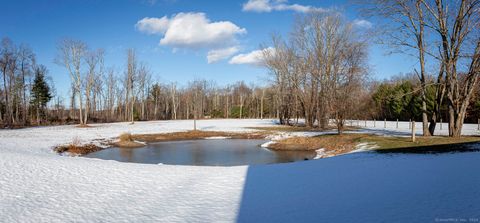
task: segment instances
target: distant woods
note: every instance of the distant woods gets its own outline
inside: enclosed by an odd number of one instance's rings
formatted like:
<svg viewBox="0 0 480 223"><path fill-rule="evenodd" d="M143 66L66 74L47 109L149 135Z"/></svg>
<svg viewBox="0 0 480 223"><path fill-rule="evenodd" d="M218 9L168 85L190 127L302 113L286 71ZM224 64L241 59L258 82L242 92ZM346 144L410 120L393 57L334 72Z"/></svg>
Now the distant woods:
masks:
<svg viewBox="0 0 480 223"><path fill-rule="evenodd" d="M37 64L35 55L31 48L24 44L17 46L8 38L1 39L0 52L0 72L2 80L2 85L0 88L0 127L16 127L36 124L40 124L41 120L47 118L47 104L55 93L55 89L53 83L49 77L47 68L41 64Z"/></svg>
<svg viewBox="0 0 480 223"><path fill-rule="evenodd" d="M65 68L65 74L71 79L69 95L57 95L53 83L48 75L48 71L45 66L36 64L35 56L30 48L17 47L11 40L5 38L2 43L0 65L3 82L0 88L0 125L9 128L45 124L79 124L84 126L90 123L126 121L130 122L152 120L223 118L275 118L276 105L274 99L274 92L272 88L250 85L240 82L225 86L219 86L215 82L199 79L180 85L176 83L163 83L153 79L152 72L146 63L138 60L134 49L130 49L125 52L125 63L121 69L106 67L104 57L105 53L103 49L90 49L87 44L78 40L66 39L59 41L57 49L56 64Z"/></svg>
<svg viewBox="0 0 480 223"><path fill-rule="evenodd" d="M184 119L223 118L277 118L281 124L298 124L300 119L304 119L306 126L314 128L326 128L333 122L339 133L343 132L348 120L360 119L421 120L424 136L435 135L435 125L440 121L448 122L449 136L459 137L464 121L476 122L480 115L480 94L478 83L480 72L480 1L474 0L445 1L439 0L367 0L357 4L363 15L374 21L374 29L367 29L348 19L339 11L312 12L297 16L288 36L273 35L271 41L263 47L262 64L269 72L269 81L265 87L239 82L230 85L220 86L213 81L199 79L186 83L166 83L157 81L148 65L138 58L134 49L125 51L125 62L114 68L105 66L105 51L101 49L91 49L82 41L69 39L59 40L55 61L65 72L71 80L69 95L57 95L46 68L36 63L35 55L30 48L24 45L17 46L7 38L3 39L0 51L0 69L2 80L0 88L0 122L2 126L9 127L44 124L77 123L84 126L89 123L123 121ZM388 80L374 80L368 62L368 46L374 44L416 60L410 73L393 77Z"/></svg>

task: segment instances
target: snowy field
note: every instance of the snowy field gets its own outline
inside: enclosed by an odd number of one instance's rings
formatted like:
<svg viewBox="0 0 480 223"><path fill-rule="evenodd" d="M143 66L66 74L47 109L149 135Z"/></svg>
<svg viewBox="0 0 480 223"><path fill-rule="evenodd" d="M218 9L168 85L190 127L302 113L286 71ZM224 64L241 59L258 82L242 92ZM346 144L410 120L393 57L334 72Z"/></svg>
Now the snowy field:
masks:
<svg viewBox="0 0 480 223"><path fill-rule="evenodd" d="M69 143L76 139L86 142L101 139L116 137L123 132L129 132L134 134L170 132L192 130L193 121L159 121L153 122L99 124L89 128L76 128L72 126L43 127L14 130L0 130L0 222L236 222L436 222L447 219L474 219L480 220L480 153L462 153L431 155L388 155L372 153L359 153L312 161L285 164L227 167L204 167L137 164L76 157L60 156L51 151L54 146ZM209 131L253 131L245 127L265 127L274 125L274 120L203 120L197 122L198 129ZM387 122L387 128L383 129L383 121L377 121L375 129L372 122L367 122L367 132L390 135L408 135L408 123L400 123L398 130L394 122ZM464 134L473 135L478 134L477 125L465 125ZM447 127L444 123L442 134L446 133ZM420 123L416 124L421 134ZM295 133L300 135L309 133Z"/></svg>

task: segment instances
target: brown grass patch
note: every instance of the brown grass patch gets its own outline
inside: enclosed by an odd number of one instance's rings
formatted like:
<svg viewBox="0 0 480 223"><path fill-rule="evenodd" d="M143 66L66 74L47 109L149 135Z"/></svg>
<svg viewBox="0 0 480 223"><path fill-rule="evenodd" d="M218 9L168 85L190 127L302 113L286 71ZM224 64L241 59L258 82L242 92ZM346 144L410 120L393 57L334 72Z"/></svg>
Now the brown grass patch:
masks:
<svg viewBox="0 0 480 223"><path fill-rule="evenodd" d="M328 153L339 154L346 153L354 150L360 139L366 135L355 134L351 134L335 135L331 134L329 135L324 135L313 137L294 137L281 140L268 147L274 150L309 150L307 151L316 150L322 148Z"/></svg>
<svg viewBox="0 0 480 223"><path fill-rule="evenodd" d="M209 137L227 137L235 139L261 139L265 138L265 134L253 133L230 133L226 132L206 131L189 131L185 132L164 133L160 134L145 134L133 135L133 139L146 142L176 141L181 140L186 140L203 139Z"/></svg>
<svg viewBox="0 0 480 223"><path fill-rule="evenodd" d="M423 147L436 147L448 145L460 145L470 143L480 142L480 137L472 136L468 136L457 138L446 137L442 136L428 137L417 137L417 142L411 142L410 137L395 137L361 134L345 134L341 135L333 134L328 135L323 135L312 137L295 137L282 140L270 145L269 148L275 150L316 150L321 148L325 149L325 153L329 155L335 155L344 154L355 150L357 145L361 143L370 143L377 146L376 150L388 150L409 148L413 150L422 148Z"/></svg>
<svg viewBox="0 0 480 223"><path fill-rule="evenodd" d="M83 155L101 150L104 149L94 144L86 144L82 145L79 139L75 138L70 144L66 145L58 146L54 148L54 151L58 153L63 153L68 152L75 155Z"/></svg>
<svg viewBox="0 0 480 223"><path fill-rule="evenodd" d="M413 148L419 147L432 146L448 145L457 144L462 144L480 142L480 137L476 136L463 136L458 138L454 138L445 136L436 136L430 137L416 136L416 142L412 142L410 137L394 137L370 135L367 135L361 139L360 142L372 142L376 143L379 147L379 149L386 149Z"/></svg>

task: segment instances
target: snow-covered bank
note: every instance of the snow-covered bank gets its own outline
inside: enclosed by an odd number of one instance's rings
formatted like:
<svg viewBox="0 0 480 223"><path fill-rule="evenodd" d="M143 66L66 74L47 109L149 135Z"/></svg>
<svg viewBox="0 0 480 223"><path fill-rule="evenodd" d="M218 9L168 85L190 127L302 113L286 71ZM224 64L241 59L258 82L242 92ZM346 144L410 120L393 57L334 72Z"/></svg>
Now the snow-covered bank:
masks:
<svg viewBox="0 0 480 223"><path fill-rule="evenodd" d="M403 156L399 159L390 158L376 159L367 154L356 154L315 161L263 166L209 167L135 164L86 158L58 156L51 150L53 146L72 142L75 137L84 142L115 137L126 131L134 134L170 132L191 130L193 126L192 120L175 121L139 122L133 125L127 123L99 124L89 128L76 128L72 126L59 126L0 131L0 222L213 222L252 221L263 222L267 221L282 222L353 221L386 222L415 222L434 221L433 216L440 218L453 217L479 217L479 205L475 202L479 200L480 174L477 170L480 166L478 153L449 154L445 156L428 156L424 161L420 155ZM241 132L250 131L247 127L266 127L274 125L272 120L203 120L196 123L200 130ZM408 134L408 122L406 131L384 131L385 133ZM370 130L380 133L382 128ZM306 136L312 133L294 133Z"/></svg>

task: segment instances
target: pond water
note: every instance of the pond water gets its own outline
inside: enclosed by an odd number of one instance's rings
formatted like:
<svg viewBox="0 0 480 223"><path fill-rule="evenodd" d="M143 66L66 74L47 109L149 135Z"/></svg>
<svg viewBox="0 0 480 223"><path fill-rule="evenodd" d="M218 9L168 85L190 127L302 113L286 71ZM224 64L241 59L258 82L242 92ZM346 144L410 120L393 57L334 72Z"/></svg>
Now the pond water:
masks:
<svg viewBox="0 0 480 223"><path fill-rule="evenodd" d="M209 166L225 166L248 165L263 164L282 163L300 161L314 158L316 154L314 151L273 151L259 146L267 141L265 140L239 139L217 139L215 140L196 140L176 141L152 143L144 147L131 149L127 148L111 148L88 154L85 157L136 163L182 165Z"/></svg>

